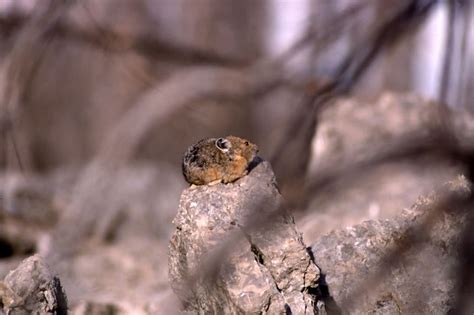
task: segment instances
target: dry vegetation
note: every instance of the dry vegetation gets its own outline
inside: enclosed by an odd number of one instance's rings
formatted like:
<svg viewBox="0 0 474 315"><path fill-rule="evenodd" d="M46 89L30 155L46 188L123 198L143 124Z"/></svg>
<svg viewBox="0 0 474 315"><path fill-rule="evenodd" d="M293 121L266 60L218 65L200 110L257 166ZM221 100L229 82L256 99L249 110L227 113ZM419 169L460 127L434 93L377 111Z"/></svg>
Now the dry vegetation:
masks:
<svg viewBox="0 0 474 315"><path fill-rule="evenodd" d="M413 201L403 191L406 177L394 178L399 171L380 171L381 166L410 163L411 184L421 194L447 179L424 177L427 184L419 184L419 166L428 165L427 174L441 165L425 157L440 159L456 169L450 175L462 172L472 183L474 174L474 124L472 119L474 82L474 2L466 0L440 2L432 0L356 1L309 1L301 33L291 45L278 53L271 49L273 5L285 0L264 1L170 0L114 1L31 0L0 6L0 278L23 258L40 251L63 281L72 306L83 300L117 304L130 311L145 305L148 311L161 310L171 296L166 277L166 248L180 194L185 185L180 173L181 156L187 146L204 137L236 134L260 145L262 157L271 162L284 198L303 227L319 210L335 229L341 226L339 214L330 214L331 202L340 202L342 191L373 171L369 183L393 179L407 208ZM429 103L426 110L408 108L401 114L361 106L363 126L373 123L389 124L398 117L428 115L408 128L406 120L396 125L390 136L362 140L351 152L351 143L344 142L343 149L327 150L329 158L315 155L318 132L339 115L330 111L345 97L356 114L358 102L373 105L386 90L398 92L394 102L408 102L414 107ZM413 53L421 27L440 5L448 12L447 37L439 88L432 103L405 95L417 92L414 71L430 71L415 66L421 57ZM469 213L459 249L460 265L453 272L459 283L453 315L463 311L474 291L473 216ZM390 269L407 250L418 245L439 217L439 211L434 211L395 248L380 270ZM445 211L445 204L473 210L473 195L458 197L446 194L438 209ZM343 117L339 132L349 137L362 128L350 126L352 115ZM303 230L312 243L314 227L310 225ZM372 281L383 281L384 273L375 270ZM354 224L368 218L358 213L349 222ZM369 184L361 194L370 194L375 188ZM366 128L366 133L378 132L384 128ZM364 294L363 290L354 293L354 298ZM329 210L317 209L321 203Z"/></svg>

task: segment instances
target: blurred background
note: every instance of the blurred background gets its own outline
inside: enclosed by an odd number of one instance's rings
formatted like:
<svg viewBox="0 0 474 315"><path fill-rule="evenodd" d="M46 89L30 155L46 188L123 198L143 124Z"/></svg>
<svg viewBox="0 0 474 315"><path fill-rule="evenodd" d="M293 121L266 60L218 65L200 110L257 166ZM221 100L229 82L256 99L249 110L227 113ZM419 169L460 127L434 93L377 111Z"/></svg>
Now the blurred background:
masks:
<svg viewBox="0 0 474 315"><path fill-rule="evenodd" d="M59 272L72 306L92 301L119 304L126 309L141 308L153 313L173 296L167 284L166 268L167 242L174 228L172 223L182 190L187 186L181 174L181 156L188 146L203 138L234 135L246 138L259 145L261 157L271 162L283 194L295 210L296 220L308 245L324 233L368 219L391 218L414 203L418 197L467 170L464 163L443 152L404 156L377 165L356 174L339 173L324 189L302 189L325 169L371 156L379 146L401 138L421 144L431 139L428 131L439 122L438 107L467 116L474 111L474 2L469 0L260 0L85 0L0 0L0 274L1 278L24 257L40 251Z"/></svg>

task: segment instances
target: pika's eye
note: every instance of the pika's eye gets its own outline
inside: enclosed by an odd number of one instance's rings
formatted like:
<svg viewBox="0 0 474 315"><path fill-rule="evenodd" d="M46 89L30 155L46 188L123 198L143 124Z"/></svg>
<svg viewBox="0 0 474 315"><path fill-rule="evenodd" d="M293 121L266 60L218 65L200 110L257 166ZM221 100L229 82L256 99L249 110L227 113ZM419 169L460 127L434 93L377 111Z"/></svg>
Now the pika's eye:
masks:
<svg viewBox="0 0 474 315"><path fill-rule="evenodd" d="M229 140L222 138L220 138L216 140L215 144L218 149L225 153L228 152L231 147L231 144Z"/></svg>
<svg viewBox="0 0 474 315"><path fill-rule="evenodd" d="M249 144L249 142L247 141L245 141L245 145L248 146Z"/></svg>

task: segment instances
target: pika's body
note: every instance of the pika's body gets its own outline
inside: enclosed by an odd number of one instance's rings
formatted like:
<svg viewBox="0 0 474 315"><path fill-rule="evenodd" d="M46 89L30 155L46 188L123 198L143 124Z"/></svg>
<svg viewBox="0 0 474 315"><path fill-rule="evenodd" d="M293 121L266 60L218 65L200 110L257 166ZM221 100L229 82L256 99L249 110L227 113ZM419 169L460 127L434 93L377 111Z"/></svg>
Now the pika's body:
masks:
<svg viewBox="0 0 474 315"><path fill-rule="evenodd" d="M256 145L244 139L233 136L228 136L224 138L210 138L201 140L188 148L184 156L182 166L184 178L191 184L202 185L217 182L230 183L242 177L247 174L249 165L256 156L258 149Z"/></svg>

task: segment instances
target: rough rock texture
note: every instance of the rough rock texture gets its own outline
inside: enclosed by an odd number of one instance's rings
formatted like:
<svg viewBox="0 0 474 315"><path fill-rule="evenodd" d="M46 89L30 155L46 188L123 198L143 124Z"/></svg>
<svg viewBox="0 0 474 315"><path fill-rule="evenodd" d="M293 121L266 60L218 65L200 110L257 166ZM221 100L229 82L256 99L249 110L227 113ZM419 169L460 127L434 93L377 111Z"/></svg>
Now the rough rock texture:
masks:
<svg viewBox="0 0 474 315"><path fill-rule="evenodd" d="M321 303L317 305L316 296L319 269L313 262L295 226L292 216L281 210L282 200L277 188L274 175L268 162L262 162L253 169L250 174L231 184L220 184L212 186L199 186L187 188L182 194L177 215L173 221L176 226L176 230L170 242L169 267L169 275L172 287L183 302L185 310L203 314L279 313L308 314L318 313L317 308L323 308Z"/></svg>
<svg viewBox="0 0 474 315"><path fill-rule="evenodd" d="M68 269L61 273L61 280L67 292L70 306L74 314L95 314L102 309L114 310L114 313L104 313L107 314L147 314L151 315L160 314L175 314L177 307L169 311L170 304L177 305L170 297L172 293L168 283L167 271L167 254L168 242L139 238L100 246L91 244L73 259L68 260ZM153 309L147 304L154 303ZM145 312L145 308L151 310Z"/></svg>
<svg viewBox="0 0 474 315"><path fill-rule="evenodd" d="M20 315L37 314L54 314L58 315L67 314L67 301L58 278L53 276L39 255L34 255L22 262L18 268L10 272L0 284L1 309L0 314Z"/></svg>
<svg viewBox="0 0 474 315"><path fill-rule="evenodd" d="M312 245L315 261L320 267L334 302L346 313L351 314L447 314L454 302L455 286L456 278L454 272L458 262L457 256L461 233L466 222L466 216L469 210L466 206L454 207L439 206L441 197L446 195L445 189L426 197L420 197L414 207L391 220L383 220L367 221L358 225L329 233ZM471 188L465 178L460 176L454 181L449 183L444 187L457 196L463 197L469 194ZM422 241L412 248L405 250L403 245L410 235L414 235ZM430 223L424 230L429 232L424 235L419 233L423 228L419 225L430 215L434 215Z"/></svg>
<svg viewBox="0 0 474 315"><path fill-rule="evenodd" d="M401 209L410 207L418 196L428 194L438 186L450 180L463 171L462 165L445 157L432 154L428 156L410 157L371 167L353 176L344 176L332 187L326 187L326 191L315 195L307 211L302 215L296 215L296 221L308 243L333 230L354 225L370 219L383 219L392 218L399 214ZM329 168L357 160L362 160L375 154L378 148L404 137L411 139L423 137L428 139L433 130L440 127L439 105L415 95L405 94L384 93L376 102L363 102L353 98L340 98L322 112L315 138L313 139L309 178ZM455 129L464 131L466 139L468 134L474 135L474 119L460 112L452 122L461 126ZM458 141L464 143L470 143L460 135Z"/></svg>

